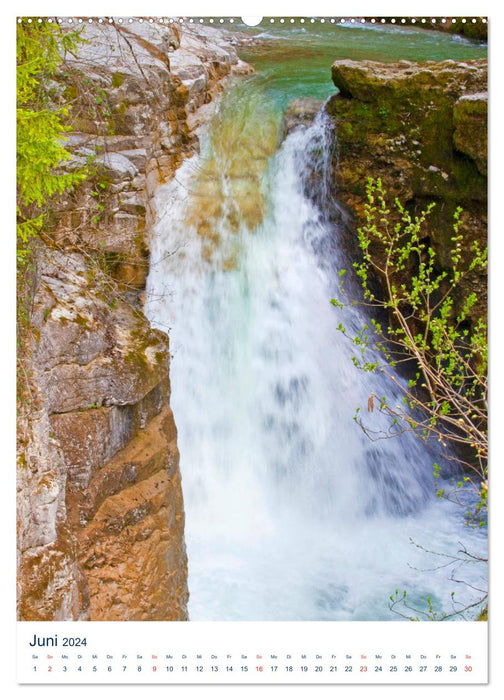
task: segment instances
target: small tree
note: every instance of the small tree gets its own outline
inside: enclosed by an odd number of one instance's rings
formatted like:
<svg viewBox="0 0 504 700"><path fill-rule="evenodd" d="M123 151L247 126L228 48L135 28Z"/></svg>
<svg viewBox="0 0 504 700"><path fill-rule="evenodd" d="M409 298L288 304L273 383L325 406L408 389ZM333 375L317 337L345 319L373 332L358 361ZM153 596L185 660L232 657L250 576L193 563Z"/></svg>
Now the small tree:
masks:
<svg viewBox="0 0 504 700"><path fill-rule="evenodd" d="M63 169L73 157L64 145L64 133L70 129L65 123L69 111L63 100L61 90L55 78L66 51L74 52L81 39L78 32L65 32L57 25L48 21L24 18L17 23L17 89L16 93L17 103L16 121L17 131L16 155L17 199L16 205L17 221L17 324L18 335L17 372L19 406L24 404L29 392L29 378L23 359L29 351L28 340L29 317L35 266L32 254L34 241L40 238L47 240L44 230L45 219L53 198L78 184L87 176L86 168Z"/></svg>
<svg viewBox="0 0 504 700"><path fill-rule="evenodd" d="M462 236L459 232L461 209L456 209L454 216L450 270L440 270L436 264L436 255L425 234L424 225L434 205L430 205L420 216L414 217L396 200L392 217L380 179L376 181L369 179L367 187L367 202L365 206L365 224L357 231L362 258L354 267L363 289L364 299L358 303L375 312L387 313L388 323L374 318L352 337L341 322L337 328L351 339L358 351L353 359L355 365L366 371L379 371L387 376L402 397L400 404L372 394L368 401L368 412L376 408L389 419L388 430L374 429L365 423L359 407L354 418L372 440L388 438L407 431L425 440L435 437L443 448L447 448L449 459L455 459L465 468L461 478L451 495L440 489L437 495L458 499L458 489L466 482L471 483L478 494L478 505L467 515L483 524L487 497L487 326L483 318L469 320L478 298L473 292L460 301L462 279L471 271L484 271L487 265L486 254L475 241L470 260L462 269ZM398 377L398 366L406 363L411 371L407 380ZM372 279L380 278L385 295L373 291ZM340 309L347 304L333 298L332 303ZM439 478L440 468L435 465L435 476ZM459 299L457 312L454 303L455 297Z"/></svg>
<svg viewBox="0 0 504 700"><path fill-rule="evenodd" d="M78 32L65 32L58 26L45 21L23 19L17 26L17 219L18 259L22 262L27 254L27 245L30 239L41 232L48 202L55 194L61 194L84 179L87 173L81 168L72 172L62 171L61 166L73 158L63 143L63 134L70 129L64 123L68 112L59 95L52 78L60 65L65 52L74 52L80 39Z"/></svg>

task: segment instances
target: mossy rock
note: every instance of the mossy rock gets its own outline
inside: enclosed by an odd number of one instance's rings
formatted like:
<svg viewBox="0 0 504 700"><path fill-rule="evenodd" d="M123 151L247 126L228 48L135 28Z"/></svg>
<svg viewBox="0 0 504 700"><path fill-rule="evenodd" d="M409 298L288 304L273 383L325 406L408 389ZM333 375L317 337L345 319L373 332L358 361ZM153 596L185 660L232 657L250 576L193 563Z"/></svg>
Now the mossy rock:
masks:
<svg viewBox="0 0 504 700"><path fill-rule="evenodd" d="M473 95L463 96L455 103L453 110L454 130L454 142L458 151L467 155L473 159L482 175L487 175L487 155L488 145L487 140L488 102L487 93L478 93Z"/></svg>
<svg viewBox="0 0 504 700"><path fill-rule="evenodd" d="M474 241L485 247L487 230L486 205L487 194L486 169L486 60L458 62L452 61L413 63L405 60L395 64L383 64L367 61L338 61L333 64L333 79L340 91L326 105L326 111L335 123L338 157L333 160L333 176L339 200L348 207L354 218L354 229L365 222L366 180L380 178L391 205L396 198L414 215L419 215L432 202L437 203L428 220L426 234L435 250L440 269L450 270L454 211L461 206L463 210L460 231L464 237L464 251L468 256ZM474 309L474 318L486 312L486 280L469 273L461 291L461 300L466 293L477 291L478 303ZM391 211L391 223L399 223L398 211ZM381 250L373 252L380 260ZM460 300L454 299L456 310Z"/></svg>

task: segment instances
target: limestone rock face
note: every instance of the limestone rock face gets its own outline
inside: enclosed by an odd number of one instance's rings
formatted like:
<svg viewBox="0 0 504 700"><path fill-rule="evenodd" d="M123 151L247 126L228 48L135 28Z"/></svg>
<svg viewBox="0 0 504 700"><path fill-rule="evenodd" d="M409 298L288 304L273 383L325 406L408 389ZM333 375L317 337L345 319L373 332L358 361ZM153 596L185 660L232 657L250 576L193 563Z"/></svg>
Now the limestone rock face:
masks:
<svg viewBox="0 0 504 700"><path fill-rule="evenodd" d="M73 123L77 129L67 139L78 164L90 163L95 174L84 186L60 199L54 212L57 219L56 241L63 246L84 246L106 254L110 273L133 298L144 288L148 270L149 236L153 214L151 200L158 187L172 178L176 169L199 148L198 131L211 117L226 78L251 72L252 68L240 60L225 33L210 27L164 25L136 22L134 28L93 24L85 28L86 43L79 45L78 59L68 59L67 72L73 82L66 90L70 96L81 96L73 108Z"/></svg>
<svg viewBox="0 0 504 700"><path fill-rule="evenodd" d="M99 283L104 281L96 270L92 284L88 281L86 260L81 255L44 250L39 259L40 278L32 312L32 343L30 387L38 392L38 413L26 418L24 461L18 482L20 540L19 609L20 619L126 619L185 620L187 613L187 566L183 532L184 515L174 419L169 406L169 340L163 333L151 329L143 316L112 291L103 299Z"/></svg>
<svg viewBox="0 0 504 700"><path fill-rule="evenodd" d="M330 100L327 110L334 123L337 145L333 168L334 187L338 197L355 218L354 225L359 227L364 222L365 189L368 178L380 179L392 202L397 198L417 215L432 202L437 203L429 219L429 237L442 269L449 269L454 210L459 206L463 209L460 231L464 237L464 250L469 252L474 241L485 247L487 235L487 190L486 173L487 151L487 61L480 59L464 62L448 61L415 63L408 61L386 64L369 61L336 61L332 67L332 76L339 93ZM486 279L471 273L464 280L464 293L477 292L478 304L472 309L475 318L486 312Z"/></svg>
<svg viewBox="0 0 504 700"><path fill-rule="evenodd" d="M223 34L211 28L174 27L136 23L134 29L92 25L85 28L86 43L81 45L78 59L68 58L60 88L72 102L74 131L68 134L68 144L77 164L88 163L94 173L77 189L58 198L48 215L44 241L35 248L27 320L19 361L23 376L18 435L17 519L18 523L18 618L24 620L187 620L187 561L184 539L184 513L175 421L170 408L169 355L168 336L151 328L142 311L142 295L149 267L149 232L153 222L151 200L160 184L172 177L177 167L199 147L196 129L207 121L227 75L249 72Z"/></svg>

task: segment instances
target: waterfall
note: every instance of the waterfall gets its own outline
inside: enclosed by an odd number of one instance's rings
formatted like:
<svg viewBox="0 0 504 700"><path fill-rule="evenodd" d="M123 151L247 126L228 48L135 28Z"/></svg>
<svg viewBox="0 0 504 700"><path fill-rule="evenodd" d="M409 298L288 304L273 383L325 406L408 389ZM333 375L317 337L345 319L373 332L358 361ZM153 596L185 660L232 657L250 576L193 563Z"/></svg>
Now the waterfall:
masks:
<svg viewBox="0 0 504 700"><path fill-rule="evenodd" d="M156 196L156 219L145 307L152 324L170 332L171 352L172 405L179 432L189 566L190 618L197 620L306 620L397 619L386 606L390 595L399 586L418 604L428 596L440 610L456 587L447 569L439 570L422 547L451 553L460 539L483 550L483 535L465 528L458 507L435 497L432 454L414 437L371 442L353 420L356 407L365 406L370 393L392 395L381 377L359 372L351 362L352 348L336 327L340 318L329 300L338 294L338 269L350 266L338 243L338 204L332 201L326 178L330 144L334 142L322 111L311 127L292 131L276 151L277 115L243 89L229 92L199 154L187 160ZM356 307L344 312L347 328L360 329L365 321ZM472 600L470 587L458 586L457 597L465 602ZM481 573L463 573L476 585Z"/></svg>

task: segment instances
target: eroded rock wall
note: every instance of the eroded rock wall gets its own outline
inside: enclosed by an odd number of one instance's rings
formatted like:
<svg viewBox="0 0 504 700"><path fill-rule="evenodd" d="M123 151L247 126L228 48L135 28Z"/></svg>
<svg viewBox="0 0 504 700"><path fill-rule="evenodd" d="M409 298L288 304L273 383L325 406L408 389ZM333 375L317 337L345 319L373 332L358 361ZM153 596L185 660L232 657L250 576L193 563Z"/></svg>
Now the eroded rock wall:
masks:
<svg viewBox="0 0 504 700"><path fill-rule="evenodd" d="M25 336L20 360L22 392L18 432L18 617L22 620L187 620L187 561L184 540L184 516L175 422L170 408L169 348L167 335L151 328L142 311L142 294L149 267L149 231L153 223L150 202L160 184L170 179L178 166L198 148L197 131L208 119L225 77L250 71L221 33L209 28L188 29L136 23L133 28L87 26L78 59L68 59L57 89L71 102L74 128L68 141L77 163L90 167L90 177L81 187L59 199L48 216L48 228L32 255L33 276L27 288Z"/></svg>
<svg viewBox="0 0 504 700"><path fill-rule="evenodd" d="M487 239L487 61L481 59L462 62L452 61L414 63L409 61L387 64L368 61L337 60L332 67L333 81L340 91L328 103L327 110L335 122L338 152L333 165L333 179L336 196L353 215L355 228L363 224L367 180L380 178L392 204L396 197L416 215L432 202L436 204L428 220L425 234L435 251L440 269L449 269L453 230L453 214L458 206L463 209L460 231L464 237L463 249L468 261L473 242L478 241L483 249ZM486 313L487 286L485 277L471 272L463 281L461 298L474 291L479 299L472 311L474 318Z"/></svg>

